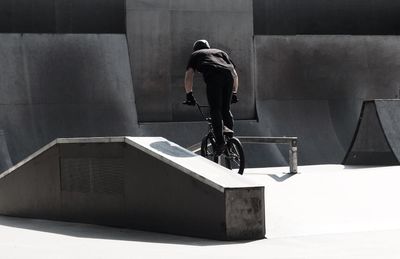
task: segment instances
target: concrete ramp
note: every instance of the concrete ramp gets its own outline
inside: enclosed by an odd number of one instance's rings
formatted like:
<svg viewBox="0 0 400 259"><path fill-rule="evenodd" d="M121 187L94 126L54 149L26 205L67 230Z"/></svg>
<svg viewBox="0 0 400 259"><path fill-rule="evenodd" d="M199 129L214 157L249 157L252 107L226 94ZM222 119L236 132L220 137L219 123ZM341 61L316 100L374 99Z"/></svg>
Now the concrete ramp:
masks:
<svg viewBox="0 0 400 259"><path fill-rule="evenodd" d="M3 171L11 167L12 165L12 163L10 157L6 140L4 131L0 129L0 171Z"/></svg>
<svg viewBox="0 0 400 259"><path fill-rule="evenodd" d="M0 175L0 214L12 216L71 221L115 226L225 240L257 239L265 237L264 188L212 162L160 137L113 137L111 138L80 138L55 140L15 166Z"/></svg>
<svg viewBox="0 0 400 259"><path fill-rule="evenodd" d="M11 161L15 164L56 138L65 137L82 137L115 136L136 135L137 122L132 80L130 68L128 48L126 36L122 34L0 34L0 106L0 128L4 130Z"/></svg>
<svg viewBox="0 0 400 259"><path fill-rule="evenodd" d="M258 104L258 111L260 111L260 119L270 130L272 136L297 136L299 140L299 163L303 165L306 164L314 164L317 162L323 164L328 164L332 161L339 163L342 161L345 151L337 135L331 115L331 108L328 101L298 100L285 100L277 101L272 100L268 101L263 101ZM287 147L280 147L281 153L286 156L287 152Z"/></svg>
<svg viewBox="0 0 400 259"><path fill-rule="evenodd" d="M372 100L364 102L359 121L352 143L343 162L346 165L398 165L400 162L400 123L400 100Z"/></svg>

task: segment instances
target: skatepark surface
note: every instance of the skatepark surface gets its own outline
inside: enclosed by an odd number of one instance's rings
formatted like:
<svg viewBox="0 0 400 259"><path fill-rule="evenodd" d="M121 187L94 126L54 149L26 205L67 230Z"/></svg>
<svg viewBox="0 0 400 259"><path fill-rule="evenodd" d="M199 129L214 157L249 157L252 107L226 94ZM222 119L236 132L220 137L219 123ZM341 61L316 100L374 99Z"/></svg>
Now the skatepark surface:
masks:
<svg viewBox="0 0 400 259"><path fill-rule="evenodd" d="M292 175L287 173L287 167L248 169L243 177L249 179L265 186L266 204L266 238L258 241L226 242L125 229L75 223L6 217L0 216L0 247L2 251L2 258L203 258L341 258L400 258L400 210L396 200L400 193L397 187L399 167L348 167L340 165L299 166L300 174Z"/></svg>
<svg viewBox="0 0 400 259"><path fill-rule="evenodd" d="M263 258L290 259L307 258L311 259L328 258L353 259L358 258L370 259L375 258L400 258L400 230L365 232L339 234L307 236L266 239L249 242L224 242L131 230L119 229L89 225L15 218L0 217L0 247L2 251L2 258L154 258L194 258Z"/></svg>
<svg viewBox="0 0 400 259"><path fill-rule="evenodd" d="M370 162L376 165L400 165L399 125L400 97L398 4L392 0L370 1L317 1L235 0L174 1L146 0L44 0L34 6L31 1L2 0L0 8L0 172L9 169L0 179L0 208L14 216L62 220L62 214L66 220L98 224L107 223L108 211L121 224L124 214L133 227L138 221L136 216L150 227L164 225L176 230L189 226L199 233L206 229L218 230L210 221L221 227L219 216L234 215L223 208L236 208L241 212L249 211L247 207L229 206L226 193L254 182L265 209L256 215L265 215L265 240L229 242L78 223L0 216L0 258L338 258L400 258L399 166L354 167ZM199 142L208 128L193 108L182 105L184 69L194 40L207 38L213 47L226 50L235 62L240 76L239 103L232 107L235 118L235 135L240 136L273 137L294 136L299 139L299 174L288 174L287 159L287 146L244 144L247 169L242 177L181 150ZM162 137L179 145L179 153L169 153L169 142L158 139L155 146L148 143L126 147L127 142L105 146L99 144L59 143L28 163L19 162L56 138L101 137L105 136ZM199 102L206 103L204 84L198 76L195 80L195 96ZM398 99L371 103L369 116L360 116L364 101L371 99ZM190 230L180 233L193 235L195 231Z"/></svg>

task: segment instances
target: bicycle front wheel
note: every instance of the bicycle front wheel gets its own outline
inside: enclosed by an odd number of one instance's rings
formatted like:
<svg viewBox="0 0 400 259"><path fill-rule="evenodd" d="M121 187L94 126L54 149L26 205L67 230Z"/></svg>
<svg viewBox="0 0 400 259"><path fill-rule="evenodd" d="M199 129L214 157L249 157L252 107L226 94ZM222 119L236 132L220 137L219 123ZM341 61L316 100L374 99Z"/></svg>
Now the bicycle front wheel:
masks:
<svg viewBox="0 0 400 259"><path fill-rule="evenodd" d="M229 138L227 141L227 146L221 158L221 160L225 162L224 166L232 170L236 170L238 174L242 175L244 171L245 165L245 160L243 148L241 143L237 138L233 137L234 138Z"/></svg>

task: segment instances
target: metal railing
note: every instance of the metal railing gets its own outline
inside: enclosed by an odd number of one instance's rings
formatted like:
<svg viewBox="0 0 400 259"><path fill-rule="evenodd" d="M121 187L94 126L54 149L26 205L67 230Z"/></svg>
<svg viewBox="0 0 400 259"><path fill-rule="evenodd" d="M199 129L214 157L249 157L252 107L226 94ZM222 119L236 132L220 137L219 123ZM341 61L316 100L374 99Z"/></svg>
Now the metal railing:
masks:
<svg viewBox="0 0 400 259"><path fill-rule="evenodd" d="M290 173L297 174L295 173L298 173L297 167L298 169L298 152L297 154L298 138L296 137L265 137L243 136L237 136L237 137L242 143L265 144L285 144L289 145L289 161ZM188 150L195 152L199 152L200 150L201 143L198 143L188 148Z"/></svg>
<svg viewBox="0 0 400 259"><path fill-rule="evenodd" d="M290 173L294 174L298 173L297 166L298 168L298 152L297 154L298 138L296 137L263 137L243 136L235 136L243 143L268 144L288 144L289 146L289 161Z"/></svg>

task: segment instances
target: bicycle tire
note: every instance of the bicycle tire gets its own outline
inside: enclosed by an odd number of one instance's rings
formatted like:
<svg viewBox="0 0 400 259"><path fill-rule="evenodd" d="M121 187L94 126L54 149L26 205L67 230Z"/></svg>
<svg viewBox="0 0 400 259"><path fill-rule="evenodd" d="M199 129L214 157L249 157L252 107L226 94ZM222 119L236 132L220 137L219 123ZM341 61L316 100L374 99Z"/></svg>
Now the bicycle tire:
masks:
<svg viewBox="0 0 400 259"><path fill-rule="evenodd" d="M237 173L241 175L243 174L245 166L245 158L243 148L241 143L237 138L233 137L227 140L227 145L226 149L223 154L225 162L225 167L232 170L233 169L238 169Z"/></svg>
<svg viewBox="0 0 400 259"><path fill-rule="evenodd" d="M214 146L215 148L215 140L212 134L211 133L203 137L201 144L201 150L200 152L201 156L202 156L214 162L218 163L218 156L215 155Z"/></svg>

